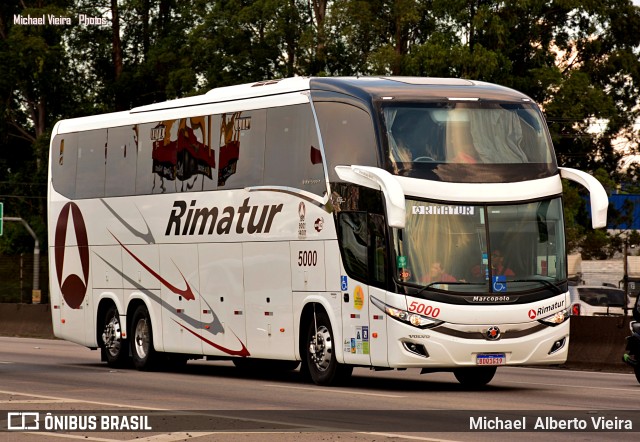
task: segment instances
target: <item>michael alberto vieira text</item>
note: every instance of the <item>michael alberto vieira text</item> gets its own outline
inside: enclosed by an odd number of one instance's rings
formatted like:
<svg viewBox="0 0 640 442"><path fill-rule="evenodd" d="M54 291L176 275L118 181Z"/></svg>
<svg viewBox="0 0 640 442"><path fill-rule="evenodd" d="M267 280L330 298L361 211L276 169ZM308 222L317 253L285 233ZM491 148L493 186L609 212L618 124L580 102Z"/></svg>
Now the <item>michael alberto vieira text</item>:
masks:
<svg viewBox="0 0 640 442"><path fill-rule="evenodd" d="M501 431L501 430L568 431L584 430L589 431L628 431L633 430L633 424L632 420L626 419L621 419L617 417L609 418L602 416L592 416L588 419L574 418L569 419L561 418L555 418L551 416L541 416L535 417L535 423L532 427L527 425L527 417L523 416L519 418L503 418L495 416L490 418L485 416L475 417L470 417L470 430Z"/></svg>

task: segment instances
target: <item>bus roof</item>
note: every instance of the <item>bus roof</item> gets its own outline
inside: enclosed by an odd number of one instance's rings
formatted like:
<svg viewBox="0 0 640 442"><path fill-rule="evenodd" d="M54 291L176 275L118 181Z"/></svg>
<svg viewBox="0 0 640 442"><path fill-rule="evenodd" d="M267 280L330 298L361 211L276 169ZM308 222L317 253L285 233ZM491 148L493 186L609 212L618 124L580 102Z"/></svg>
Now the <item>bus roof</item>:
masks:
<svg viewBox="0 0 640 442"><path fill-rule="evenodd" d="M205 105L232 102L253 99L267 99L268 97L299 93L307 91L324 91L350 95L368 101L392 97L396 99L408 99L413 98L433 100L448 99L485 99L511 101L532 101L526 95L505 87L483 82L453 78L405 77L294 77L278 80L272 80L215 88L204 94L136 107L131 110L65 120L59 122L54 129L54 134L64 133L130 124L163 119L168 111L179 109L187 109ZM281 106L289 103L277 102Z"/></svg>

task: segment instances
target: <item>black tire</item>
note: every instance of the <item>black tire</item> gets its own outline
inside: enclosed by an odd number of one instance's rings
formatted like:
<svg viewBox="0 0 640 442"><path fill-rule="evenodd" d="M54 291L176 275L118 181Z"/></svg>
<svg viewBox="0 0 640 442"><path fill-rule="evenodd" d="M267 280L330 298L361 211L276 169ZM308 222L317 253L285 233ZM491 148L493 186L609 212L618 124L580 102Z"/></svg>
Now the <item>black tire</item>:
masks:
<svg viewBox="0 0 640 442"><path fill-rule="evenodd" d="M122 338L122 326L119 314L115 305L111 305L107 310L102 321L102 332L100 336L100 346L108 366L115 368L126 366L130 362L129 355L128 341Z"/></svg>
<svg viewBox="0 0 640 442"><path fill-rule="evenodd" d="M132 359L134 367L139 370L151 370L155 368L157 360L157 353L154 349L152 327L151 320L146 306L142 305L135 310L131 324L131 329L129 334L130 338Z"/></svg>
<svg viewBox="0 0 640 442"><path fill-rule="evenodd" d="M635 366L634 369L635 376L638 382L640 383L640 366Z"/></svg>
<svg viewBox="0 0 640 442"><path fill-rule="evenodd" d="M494 365L489 367L467 367L456 369L453 372L456 378L463 386L471 388L480 388L486 386L493 378L497 369Z"/></svg>
<svg viewBox="0 0 640 442"><path fill-rule="evenodd" d="M317 385L332 385L346 380L352 373L353 367L348 365L338 363L335 353L335 342L329 318L324 311L316 313L315 321L312 319L309 323L307 329L306 338L304 342L304 353L302 356L302 370L304 375Z"/></svg>

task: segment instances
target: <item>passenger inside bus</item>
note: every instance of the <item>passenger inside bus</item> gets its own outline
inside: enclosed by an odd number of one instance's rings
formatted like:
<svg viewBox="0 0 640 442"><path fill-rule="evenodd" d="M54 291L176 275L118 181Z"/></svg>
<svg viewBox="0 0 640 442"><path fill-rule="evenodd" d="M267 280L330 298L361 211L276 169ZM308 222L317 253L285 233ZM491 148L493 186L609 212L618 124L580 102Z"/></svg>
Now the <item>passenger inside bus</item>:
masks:
<svg viewBox="0 0 640 442"><path fill-rule="evenodd" d="M494 276L515 276L515 272L508 267L504 263L504 256L499 249L494 249L491 256L492 260L492 272Z"/></svg>
<svg viewBox="0 0 640 442"><path fill-rule="evenodd" d="M413 162L431 162L440 160L438 152L434 147L433 139L437 139L437 126L431 119L428 113L414 109L407 109L395 110L389 112L385 112L385 116L393 122L388 125L392 128L389 140L394 163L404 163L405 167Z"/></svg>
<svg viewBox="0 0 640 442"><path fill-rule="evenodd" d="M443 282L456 282L457 280L455 277L447 273L444 269L440 261L434 261L430 267L429 273L425 275L422 282L426 284L432 283Z"/></svg>

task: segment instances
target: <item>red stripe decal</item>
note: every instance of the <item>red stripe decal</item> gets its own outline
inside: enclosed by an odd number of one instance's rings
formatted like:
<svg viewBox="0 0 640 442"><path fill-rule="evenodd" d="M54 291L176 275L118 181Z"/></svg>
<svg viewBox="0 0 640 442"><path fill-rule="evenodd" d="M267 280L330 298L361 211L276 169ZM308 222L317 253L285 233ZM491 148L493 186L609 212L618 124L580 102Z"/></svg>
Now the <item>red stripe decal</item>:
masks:
<svg viewBox="0 0 640 442"><path fill-rule="evenodd" d="M194 300L195 298L190 286L182 273L178 267L178 271L183 279L186 285L186 289L183 290L176 287L171 284L163 278L140 259L135 255L125 246L110 232L115 239L124 249L133 258L146 270L166 287L174 293L180 296L182 296L187 300Z"/></svg>
<svg viewBox="0 0 640 442"><path fill-rule="evenodd" d="M184 325L180 323L174 319L171 319L183 328L206 343L223 352L233 356L237 356L246 357L251 355L246 347L233 331L232 332L236 338L240 343L242 347L240 350L232 350L214 343Z"/></svg>

